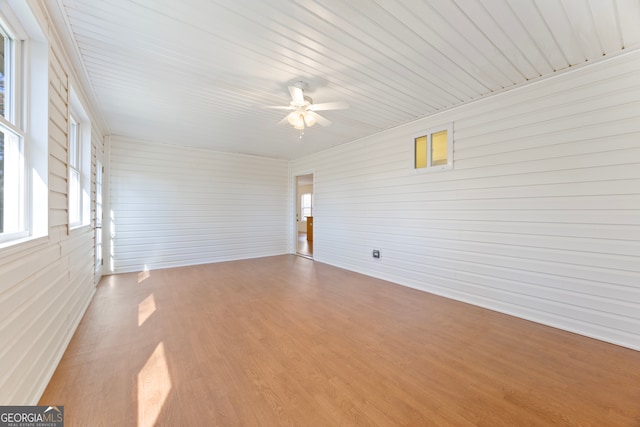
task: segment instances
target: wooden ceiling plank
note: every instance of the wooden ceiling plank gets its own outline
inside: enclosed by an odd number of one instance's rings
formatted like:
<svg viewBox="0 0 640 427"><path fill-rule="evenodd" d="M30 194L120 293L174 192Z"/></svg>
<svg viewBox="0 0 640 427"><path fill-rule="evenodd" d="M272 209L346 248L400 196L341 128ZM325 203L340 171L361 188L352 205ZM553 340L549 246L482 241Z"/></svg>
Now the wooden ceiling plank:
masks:
<svg viewBox="0 0 640 427"><path fill-rule="evenodd" d="M594 21L588 2L585 0L561 0L564 9L572 28L574 34L574 38L580 46L580 48L587 60L592 60L600 58L604 54L604 50L596 29Z"/></svg>
<svg viewBox="0 0 640 427"><path fill-rule="evenodd" d="M251 44L253 50L258 50L256 46L262 51L273 52L269 56L269 60L277 59L281 61L288 61L294 67L298 66L301 68L306 65L312 67L311 74L333 75L333 70L327 70L327 64L332 64L336 61L334 57L324 57L309 63L304 56L298 56L292 61L287 52L296 52L296 56L300 54L301 45L297 44L294 49L290 47L279 45L268 37L274 37L273 31L262 31L263 36L243 43L240 35L234 34L240 29L249 27L257 28L259 22L255 22L240 13L239 15L245 22L237 21L236 17L228 11L226 11L225 19L216 18L222 22L222 26L216 26L216 32L224 33L226 38L235 40L237 44L245 49L247 42ZM368 78L377 78L381 85L387 85L389 70L376 70L374 65L365 71L369 74ZM247 13L263 17L270 16L271 11L260 11L261 3L251 8L247 9ZM196 27L200 25L210 27L211 23L206 9L197 15L206 18L202 23L196 19L191 23ZM352 69L356 70L361 69L360 64L355 62L354 66L346 67L347 70ZM413 108L419 110L424 101L420 100ZM405 96L404 100L395 107L398 108L410 100ZM353 57L357 52L350 51L348 55L343 56L347 58ZM396 86L392 92L402 90L397 87L398 83L394 82ZM181 21L187 18L183 16L176 16ZM327 53L333 55L334 51L327 49ZM412 92L407 91L405 95L410 96ZM393 72L398 73L397 66ZM237 3L235 7L241 7ZM284 40L289 43L290 39ZM393 96L388 99L394 100ZM372 73L377 71L377 75ZM378 90L382 89L379 85ZM344 42L341 46L345 46Z"/></svg>
<svg viewBox="0 0 640 427"><path fill-rule="evenodd" d="M406 9L406 16L413 16L419 21L415 23L415 29L424 41L432 44L455 64L462 69L465 74L478 81L480 85L488 90L481 89L476 93L483 94L502 89L499 77L484 70L490 70L492 66L486 58L476 55L469 57L459 46L469 44L457 29L452 30L450 26L440 14L426 2L419 0L404 0L401 5Z"/></svg>
<svg viewBox="0 0 640 427"><path fill-rule="evenodd" d="M362 59L356 67L367 70L371 68L377 62L386 64L388 71L382 73L379 79L385 81L399 96L408 101L414 99L418 102L416 110L420 112L420 104L429 103L431 109L449 102L455 98L448 94L445 89L425 79L423 71L422 75L409 66L405 52L406 46L396 45L392 47L379 35L386 31L368 21L365 14L372 14L371 10L367 9L363 11L349 10L346 14L349 20L342 16L334 15L328 10L317 4L312 4L309 12L324 17L326 23L332 23L333 29L327 27L327 31L336 31L336 29L348 29L339 49L348 49L352 55L362 55ZM422 87L429 88L432 95L431 99L421 98L416 97L415 85ZM391 80L388 76L394 76Z"/></svg>
<svg viewBox="0 0 640 427"><path fill-rule="evenodd" d="M515 2L509 2L511 8L525 28L530 36L535 42L538 50L551 66L554 72L569 67L569 61L560 48L535 4L532 0L522 0Z"/></svg>
<svg viewBox="0 0 640 427"><path fill-rule="evenodd" d="M436 32L430 28L430 20L428 14L409 9L405 2L388 2L377 0L379 6L384 9L398 21L396 32L403 42L411 49L411 54L422 69L433 74L447 68L450 81L445 83L460 89L456 94L462 99L472 99L480 94L488 93L493 89L483 83L479 78L467 71L471 64L461 55L455 55L457 52L453 46ZM465 86L460 88L460 84Z"/></svg>
<svg viewBox="0 0 640 427"><path fill-rule="evenodd" d="M621 30L623 42L623 47L626 49L631 49L640 47L640 2L636 0L616 0L616 8Z"/></svg>
<svg viewBox="0 0 640 427"><path fill-rule="evenodd" d="M186 62L185 65L189 65L190 63L191 62ZM101 53L99 52L95 52L99 55L101 55ZM126 63L130 63L129 61L125 61ZM298 65L300 64L296 64L294 65ZM152 46L149 47L152 48ZM172 58L167 58L170 59Z"/></svg>
<svg viewBox="0 0 640 427"><path fill-rule="evenodd" d="M506 0L493 0L493 1L481 3L484 7L492 16L496 26L500 27L504 36L508 38L532 67L534 71L526 75L528 79L539 77L553 72L553 67L550 63L547 57L542 54L535 40L524 25L521 19L514 11L511 5L513 3Z"/></svg>
<svg viewBox="0 0 640 427"><path fill-rule="evenodd" d="M498 78L501 88L511 87L524 79L522 75L504 55L479 28L477 23L473 21L473 17L467 15L461 6L462 2L458 0L432 0L430 3L433 8L441 17L442 22L446 24L448 30L442 29L446 34L457 32L461 35L463 40L457 43L458 49L467 57L477 64L478 68Z"/></svg>
<svg viewBox="0 0 640 427"><path fill-rule="evenodd" d="M309 0L191 0L184 2L148 0L60 0L66 13L99 106L112 133L160 142L245 151L260 155L293 158L420 118L464 102L517 86L528 79L548 76L558 70L635 46L640 47L640 12L637 0L555 0L360 0L356 3ZM350 109L323 113L334 123L330 128L311 129L304 139L318 144L314 148L298 143L298 133L287 126L276 126L284 112L264 109L264 105L286 105L290 99L286 87L298 78L308 81L314 102L348 101ZM237 127L243 127L243 141L238 140ZM260 144L247 142L259 138Z"/></svg>
<svg viewBox="0 0 640 427"><path fill-rule="evenodd" d="M566 12L560 2L549 2L545 0L536 0L537 7L555 41L567 59L570 66L576 65L587 60L586 55L582 50L577 41Z"/></svg>
<svg viewBox="0 0 640 427"><path fill-rule="evenodd" d="M623 48L624 44L619 23L616 14L615 0L599 0L595 1L589 0L588 3L592 13L593 20L595 24L595 29L600 40L603 50L602 54L604 55L619 51Z"/></svg>
<svg viewBox="0 0 640 427"><path fill-rule="evenodd" d="M518 22L513 20L513 17L509 15L511 11L509 8L493 9L493 14L488 12L487 8L479 0L467 0L463 2L459 2L459 6L467 16L471 17L478 29L497 51L518 71L520 78L514 82L517 83L538 77L540 74L528 59L514 42L514 36L507 34L500 24L502 22Z"/></svg>
<svg viewBox="0 0 640 427"><path fill-rule="evenodd" d="M472 98L476 92L458 88L464 85L469 78L466 75L464 80L459 80L451 73L445 74L437 72L439 68L434 63L442 62L442 55L433 49L386 9L375 3L367 3L362 8L362 14L350 21L352 26L357 26L366 35L375 35L369 43L384 55L392 60L402 64L409 72L408 78L417 85L423 85L435 94L440 93L444 101L439 105L449 105ZM460 66L449 61L447 65L453 71ZM420 49L416 49L419 45Z"/></svg>

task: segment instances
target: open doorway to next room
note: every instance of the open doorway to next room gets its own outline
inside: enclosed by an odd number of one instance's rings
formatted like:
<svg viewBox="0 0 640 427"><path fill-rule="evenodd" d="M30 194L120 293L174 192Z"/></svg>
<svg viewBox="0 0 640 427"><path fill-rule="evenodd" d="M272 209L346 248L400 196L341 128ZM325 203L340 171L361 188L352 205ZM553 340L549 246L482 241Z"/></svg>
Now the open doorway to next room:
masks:
<svg viewBox="0 0 640 427"><path fill-rule="evenodd" d="M297 254L308 257L313 257L313 173L306 175L301 175L296 177L296 211L297 245L296 250Z"/></svg>

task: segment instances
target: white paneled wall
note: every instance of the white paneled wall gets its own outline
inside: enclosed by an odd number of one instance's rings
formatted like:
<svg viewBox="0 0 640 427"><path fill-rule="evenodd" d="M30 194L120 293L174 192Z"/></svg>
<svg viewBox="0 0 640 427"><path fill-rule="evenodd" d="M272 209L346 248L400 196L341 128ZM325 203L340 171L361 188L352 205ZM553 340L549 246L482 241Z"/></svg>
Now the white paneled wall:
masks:
<svg viewBox="0 0 640 427"><path fill-rule="evenodd" d="M108 245L105 262L107 270L117 273L282 254L287 252L287 177L288 167L286 161L173 146L112 137L110 165L110 205L105 219L110 225L111 240Z"/></svg>
<svg viewBox="0 0 640 427"><path fill-rule="evenodd" d="M68 93L72 73L66 55L57 42L54 33L50 32L49 48L48 123L48 203L49 213L48 236L27 242L0 248L0 405L29 405L37 403L66 348L95 290L94 275L94 210L92 210L91 225L68 231L67 165ZM102 130L94 128L92 134L92 176L95 176L95 151L103 149ZM44 12L36 9L36 17L45 22ZM95 180L90 185L94 194ZM93 195L91 206L95 206Z"/></svg>
<svg viewBox="0 0 640 427"><path fill-rule="evenodd" d="M307 170L315 170L314 256L317 260L625 346L640 350L640 54L629 54L445 112L423 120L292 162L291 176ZM411 136L420 131L454 121L455 170L431 173L417 172L411 168L413 150ZM381 249L381 260L372 259L371 250Z"/></svg>

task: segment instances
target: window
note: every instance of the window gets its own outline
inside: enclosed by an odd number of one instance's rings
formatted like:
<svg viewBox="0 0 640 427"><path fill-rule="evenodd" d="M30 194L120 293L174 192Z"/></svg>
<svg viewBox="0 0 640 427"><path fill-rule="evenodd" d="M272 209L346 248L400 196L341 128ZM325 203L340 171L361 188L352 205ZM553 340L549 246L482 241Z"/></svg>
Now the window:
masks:
<svg viewBox="0 0 640 427"><path fill-rule="evenodd" d="M9 246L27 239L45 236L48 232L48 90L49 80L48 41L32 11L29 2L1 1L0 6L0 247Z"/></svg>
<svg viewBox="0 0 640 427"><path fill-rule="evenodd" d="M90 199L91 153L90 123L87 115L75 91L70 86L70 107L68 137L68 212L70 229L90 224Z"/></svg>
<svg viewBox="0 0 640 427"><path fill-rule="evenodd" d="M102 249L102 230L103 208L103 177L104 171L101 160L97 160L96 163L96 216L95 220L96 222L95 236L96 248L96 267L101 268L103 260Z"/></svg>
<svg viewBox="0 0 640 427"><path fill-rule="evenodd" d="M69 210L69 223L72 227L77 226L82 224L82 207L81 203L82 199L81 184L81 157L80 125L74 117L70 115L69 122Z"/></svg>
<svg viewBox="0 0 640 427"><path fill-rule="evenodd" d="M27 236L26 197L26 189L25 174L26 166L23 122L17 113L20 109L19 101L21 96L20 87L16 77L21 75L22 64L20 60L21 42L10 34L5 24L0 24L0 170L0 235L2 241Z"/></svg>
<svg viewBox="0 0 640 427"><path fill-rule="evenodd" d="M306 223L307 217L312 216L312 193L303 193L301 196L301 213L302 221Z"/></svg>
<svg viewBox="0 0 640 427"><path fill-rule="evenodd" d="M416 169L437 170L450 169L453 167L453 127L451 123L450 124L422 133L413 138L414 160L413 167Z"/></svg>

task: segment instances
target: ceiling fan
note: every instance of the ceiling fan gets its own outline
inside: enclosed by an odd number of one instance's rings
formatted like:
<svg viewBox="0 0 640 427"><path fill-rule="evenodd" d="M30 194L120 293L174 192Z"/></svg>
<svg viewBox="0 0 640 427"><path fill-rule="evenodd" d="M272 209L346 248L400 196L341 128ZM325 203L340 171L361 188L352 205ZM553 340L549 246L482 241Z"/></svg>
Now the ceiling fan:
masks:
<svg viewBox="0 0 640 427"><path fill-rule="evenodd" d="M323 126L329 126L332 122L315 112L317 111L341 109L348 108L348 104L342 101L314 104L312 99L303 93L308 87L307 83L303 81L299 81L288 87L292 99L289 106L275 106L270 108L290 110L291 111L280 123L288 122L296 129L301 131L301 136L305 126L310 127L317 123Z"/></svg>

